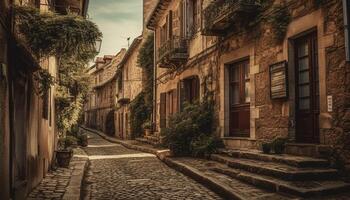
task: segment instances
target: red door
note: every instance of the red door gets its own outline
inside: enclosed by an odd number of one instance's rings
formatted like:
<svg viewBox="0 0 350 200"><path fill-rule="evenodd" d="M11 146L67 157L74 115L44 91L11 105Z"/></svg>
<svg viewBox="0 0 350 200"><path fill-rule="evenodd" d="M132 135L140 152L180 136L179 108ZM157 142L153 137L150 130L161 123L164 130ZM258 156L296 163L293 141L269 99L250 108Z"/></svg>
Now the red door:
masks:
<svg viewBox="0 0 350 200"><path fill-rule="evenodd" d="M249 60L246 60L239 62L229 66L229 101L230 107L229 136L242 137L249 137L250 129L250 89L249 66Z"/></svg>
<svg viewBox="0 0 350 200"><path fill-rule="evenodd" d="M317 38L316 33L313 33L298 39L295 41L296 67L295 66L296 72L296 141L302 143L319 143L319 90L318 61Z"/></svg>

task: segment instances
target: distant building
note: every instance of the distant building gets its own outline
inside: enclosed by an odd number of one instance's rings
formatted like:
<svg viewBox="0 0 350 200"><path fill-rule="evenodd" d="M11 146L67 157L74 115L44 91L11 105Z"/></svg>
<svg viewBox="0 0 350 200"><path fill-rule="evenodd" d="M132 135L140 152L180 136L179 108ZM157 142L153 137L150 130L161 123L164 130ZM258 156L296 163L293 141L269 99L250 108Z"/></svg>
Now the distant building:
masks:
<svg viewBox="0 0 350 200"><path fill-rule="evenodd" d="M116 73L117 67L125 55L126 51L127 50L123 49L115 56L106 56L97 58L94 65L90 68L88 72L90 75L91 91L89 94L87 102L86 101L84 109L85 115L85 125L89 127L98 129L107 133L108 134L113 135L115 134L114 117L114 112L116 105L116 83L117 75Z"/></svg>

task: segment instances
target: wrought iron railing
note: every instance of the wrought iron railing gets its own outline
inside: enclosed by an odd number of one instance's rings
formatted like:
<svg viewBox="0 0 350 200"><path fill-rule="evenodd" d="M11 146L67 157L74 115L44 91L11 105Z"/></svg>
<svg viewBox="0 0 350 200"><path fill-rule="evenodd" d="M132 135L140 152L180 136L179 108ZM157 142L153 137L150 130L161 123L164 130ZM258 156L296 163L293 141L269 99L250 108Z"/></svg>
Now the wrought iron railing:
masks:
<svg viewBox="0 0 350 200"><path fill-rule="evenodd" d="M188 40L184 38L177 36L173 36L173 37L165 42L166 43L161 44L160 48L158 50L158 62L162 61L165 58L169 58L177 55L178 54L187 54L188 52ZM179 59L182 59L182 57L180 58L179 56Z"/></svg>
<svg viewBox="0 0 350 200"><path fill-rule="evenodd" d="M226 17L230 18L236 14L239 13L247 13L256 12L259 7L260 9L260 1L256 0L216 0L209 4L203 11L203 28L206 29L213 27L213 26L217 21ZM233 21L231 20L227 20L231 22Z"/></svg>

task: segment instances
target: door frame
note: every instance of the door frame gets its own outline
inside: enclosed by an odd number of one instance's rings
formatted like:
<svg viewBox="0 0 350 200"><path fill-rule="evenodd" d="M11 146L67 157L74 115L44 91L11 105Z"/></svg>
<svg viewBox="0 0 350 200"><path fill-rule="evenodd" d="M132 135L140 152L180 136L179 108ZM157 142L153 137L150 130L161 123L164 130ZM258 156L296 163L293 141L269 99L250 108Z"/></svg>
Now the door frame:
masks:
<svg viewBox="0 0 350 200"><path fill-rule="evenodd" d="M319 74L320 68L318 60L319 55L317 30L312 29L293 38L294 66L295 79L294 82L295 97L294 101L295 111L295 141L298 143L311 143L316 144L320 143L320 124L319 120L320 112L320 81ZM302 114L298 109L299 105L299 79L298 52L298 42L303 40L307 40L308 45L309 57L309 83L310 81L309 87L312 87L309 89L310 93L310 113L312 120L312 135L310 139L306 141L307 137L303 137L299 129L300 129L298 121L299 116ZM316 45L317 54L315 55L314 45ZM317 78L318 84L316 85L315 80L315 76L319 77ZM318 86L318 94L315 92ZM315 67L318 69L315 72ZM311 40L314 40L314 44Z"/></svg>

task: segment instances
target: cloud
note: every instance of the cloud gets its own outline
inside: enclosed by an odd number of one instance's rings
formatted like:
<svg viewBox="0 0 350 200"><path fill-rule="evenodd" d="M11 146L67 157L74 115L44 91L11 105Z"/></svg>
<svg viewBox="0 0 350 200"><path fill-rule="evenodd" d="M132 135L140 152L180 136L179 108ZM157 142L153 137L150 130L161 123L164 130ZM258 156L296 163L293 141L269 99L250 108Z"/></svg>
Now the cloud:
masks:
<svg viewBox="0 0 350 200"><path fill-rule="evenodd" d="M90 0L89 11L89 18L98 25L103 34L103 38L101 50L99 56L108 55L113 55L117 53L121 48L126 48L128 44L126 38L128 37L135 38L141 34L142 30L142 0Z"/></svg>

